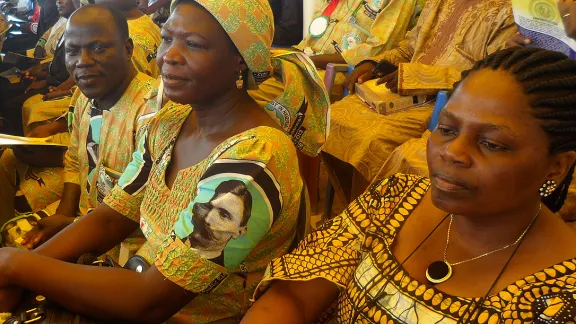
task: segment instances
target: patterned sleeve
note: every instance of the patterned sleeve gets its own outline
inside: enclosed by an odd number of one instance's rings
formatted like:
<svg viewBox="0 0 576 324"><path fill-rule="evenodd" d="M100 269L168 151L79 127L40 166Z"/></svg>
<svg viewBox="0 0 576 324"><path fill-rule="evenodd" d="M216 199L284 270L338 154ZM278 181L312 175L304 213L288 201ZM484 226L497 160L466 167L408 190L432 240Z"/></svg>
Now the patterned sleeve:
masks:
<svg viewBox="0 0 576 324"><path fill-rule="evenodd" d="M269 265L264 278L254 294L258 295L262 293L268 288L270 282L275 280L304 281L321 278L327 279L342 288L347 286L360 262L365 236L373 223L372 215L376 215L383 210L374 210L380 199L387 196L389 189L389 182L394 180L394 176L376 184L366 191L358 198L350 204L342 214L326 222L316 231L303 240L295 251L272 261Z"/></svg>
<svg viewBox="0 0 576 324"><path fill-rule="evenodd" d="M247 273L244 261L269 233L272 227L278 228L277 224L283 224L281 231L285 232L290 230L294 233L297 220L297 214L303 185L299 176L295 149L284 134L285 140L276 139L276 143L256 138L239 140L233 143L210 164L197 184L196 195L187 208L181 212L170 236L166 238L159 248L155 265L164 276L182 287L194 293L209 293L232 273ZM294 239L292 234L286 241Z"/></svg>
<svg viewBox="0 0 576 324"><path fill-rule="evenodd" d="M69 126L71 135L70 136L70 141L67 152L64 159L64 182L69 183L80 185L80 168L78 159L79 145L79 129L82 115L84 111L83 107L87 104L87 98L83 96L82 97L74 96L75 100L73 104L71 102L69 115L71 116Z"/></svg>
<svg viewBox="0 0 576 324"><path fill-rule="evenodd" d="M502 323L572 323L576 322L576 258L556 265L527 277L509 286L504 290L488 299L485 304L492 304L500 302L505 303L500 319Z"/></svg>
<svg viewBox="0 0 576 324"><path fill-rule="evenodd" d="M148 142L148 127L144 127L142 133L139 137L137 148L132 157L132 161L127 166L119 180L117 185L113 188L108 196L104 199L104 203L121 214L136 222L140 223L140 206L142 202L145 190L153 165L153 161Z"/></svg>
<svg viewBox="0 0 576 324"><path fill-rule="evenodd" d="M342 53L343 57L349 65L356 65L366 58L377 56L386 50L389 50L405 37L406 31L410 30L411 18L417 13L421 11L421 6L418 0L400 1L395 0L390 2L386 7L382 9L374 21L370 29L370 36L365 42Z"/></svg>

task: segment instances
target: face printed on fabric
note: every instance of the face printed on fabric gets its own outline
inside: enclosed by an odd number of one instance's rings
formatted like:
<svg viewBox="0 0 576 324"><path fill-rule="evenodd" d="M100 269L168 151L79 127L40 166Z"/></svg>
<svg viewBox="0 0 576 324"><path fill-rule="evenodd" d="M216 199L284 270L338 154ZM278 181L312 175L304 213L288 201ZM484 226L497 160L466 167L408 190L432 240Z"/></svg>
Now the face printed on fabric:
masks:
<svg viewBox="0 0 576 324"><path fill-rule="evenodd" d="M193 208L193 214L192 221L194 228L193 232L189 236L189 242L190 246L199 250L221 251L231 239L235 239L244 235L247 230L247 224L251 214L252 197L246 186L243 182L234 180L224 182L217 187L214 197L207 203L196 203Z"/></svg>
<svg viewBox="0 0 576 324"><path fill-rule="evenodd" d="M240 55L234 52L235 48L229 37L214 17L199 5L186 2L177 6L162 29L162 45L158 48L157 62L162 74L164 86L164 92L169 99L178 103L189 104L209 102L221 96L231 89L235 89L239 72L245 68Z"/></svg>
<svg viewBox="0 0 576 324"><path fill-rule="evenodd" d="M84 95L91 99L102 98L115 89L124 81L130 70L133 46L130 40L122 39L115 30L114 24L110 23L112 17L108 12L98 8L84 7L88 10L77 13L71 17L66 30L66 39L65 44L67 69ZM90 19L96 14L102 15L99 19Z"/></svg>

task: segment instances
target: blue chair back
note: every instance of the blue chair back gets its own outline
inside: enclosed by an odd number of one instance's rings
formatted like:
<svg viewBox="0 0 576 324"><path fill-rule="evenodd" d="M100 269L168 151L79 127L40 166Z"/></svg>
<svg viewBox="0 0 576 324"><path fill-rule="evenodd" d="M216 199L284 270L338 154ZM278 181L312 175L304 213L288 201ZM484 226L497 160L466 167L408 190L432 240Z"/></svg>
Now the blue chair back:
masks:
<svg viewBox="0 0 576 324"><path fill-rule="evenodd" d="M428 128L430 131L434 131L438 123L439 114L446 105L448 100L448 91L440 91L437 96L431 119Z"/></svg>

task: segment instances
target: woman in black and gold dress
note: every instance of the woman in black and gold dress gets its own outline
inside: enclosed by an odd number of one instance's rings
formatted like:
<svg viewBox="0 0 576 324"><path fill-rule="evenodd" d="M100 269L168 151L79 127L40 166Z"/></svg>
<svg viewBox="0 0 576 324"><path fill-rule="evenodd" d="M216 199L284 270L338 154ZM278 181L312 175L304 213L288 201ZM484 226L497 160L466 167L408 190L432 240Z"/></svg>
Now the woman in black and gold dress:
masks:
<svg viewBox="0 0 576 324"><path fill-rule="evenodd" d="M464 75L440 117L439 124L429 140L427 151L430 179L406 175L397 175L376 184L350 205L344 213L327 223L301 243L296 251L272 262L259 291L271 286L244 318L243 323L308 323L335 320L339 323L561 323L576 321L576 235L555 213L563 204L576 160L576 62L559 53L529 48L511 48L489 56Z"/></svg>

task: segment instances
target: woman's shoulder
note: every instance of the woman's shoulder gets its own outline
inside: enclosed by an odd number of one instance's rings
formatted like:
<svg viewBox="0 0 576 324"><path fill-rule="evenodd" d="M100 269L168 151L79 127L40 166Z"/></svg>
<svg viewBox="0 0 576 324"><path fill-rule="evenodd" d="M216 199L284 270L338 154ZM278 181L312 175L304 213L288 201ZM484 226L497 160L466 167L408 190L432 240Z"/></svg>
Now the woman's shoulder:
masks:
<svg viewBox="0 0 576 324"><path fill-rule="evenodd" d="M381 197L392 198L392 199L396 198L400 199L401 196L405 196L408 194L419 201L422 198L430 188L430 182L428 178L419 175L398 173L385 179L376 180L373 184L365 193L369 193L374 198Z"/></svg>
<svg viewBox="0 0 576 324"><path fill-rule="evenodd" d="M509 301L504 309L502 313L502 320L523 318L526 322L559 323L573 322L576 318L576 259L569 259L535 273L517 282L498 294L498 299Z"/></svg>

